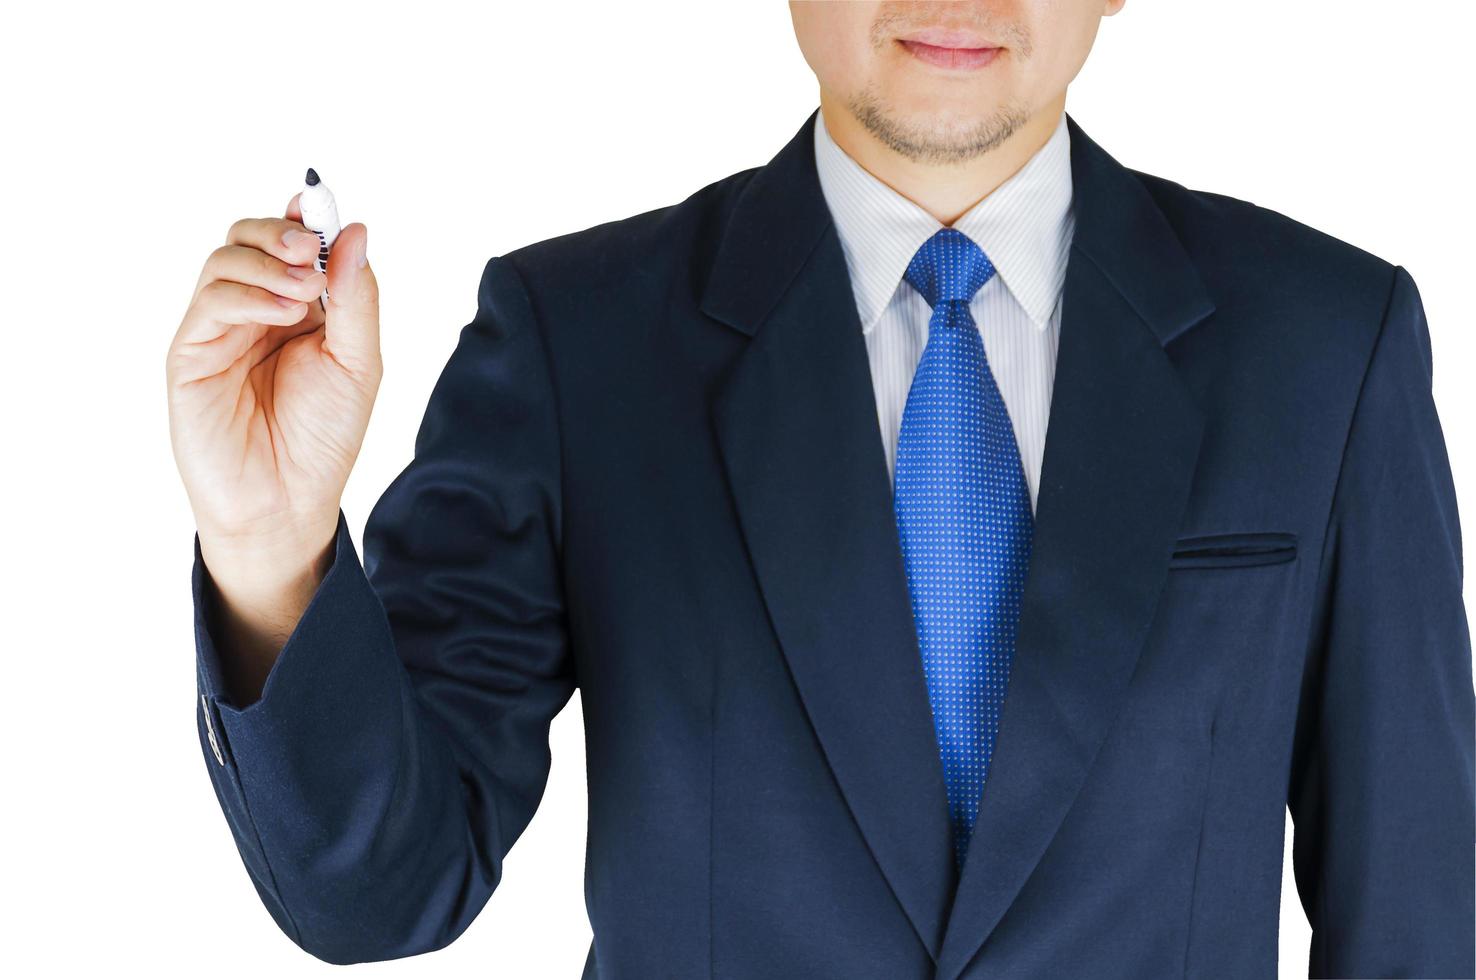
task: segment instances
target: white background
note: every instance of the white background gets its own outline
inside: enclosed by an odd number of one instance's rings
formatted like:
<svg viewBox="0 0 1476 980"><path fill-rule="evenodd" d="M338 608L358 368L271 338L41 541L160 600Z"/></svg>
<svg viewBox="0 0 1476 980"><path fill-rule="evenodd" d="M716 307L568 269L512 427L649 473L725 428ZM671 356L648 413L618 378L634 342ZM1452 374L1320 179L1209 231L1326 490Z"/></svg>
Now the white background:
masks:
<svg viewBox="0 0 1476 980"><path fill-rule="evenodd" d="M311 164L335 191L344 221L364 220L382 292L385 375L368 436L343 505L357 542L371 504L407 460L431 386L473 311L479 274L488 257L545 238L674 203L705 184L766 161L792 136L819 99L782 3L458 3L27 4L8 9L0 42L5 366L1 388L6 458L3 774L7 967L11 975L110 975L134 967L153 975L316 977L330 971L280 934L256 896L213 795L196 735L189 574L194 523L168 446L163 359L205 258L236 217L279 215ZM1409 268L1422 291L1433 335L1436 394L1464 514L1476 514L1476 443L1472 421L1472 224L1468 46L1476 25L1467 3L1131 0L1103 25L1093 55L1071 89L1067 108L1096 140L1127 165L1272 207ZM578 977L590 936L581 894L585 811L582 733L577 695L552 728L554 766L542 808L507 860L505 881L468 933L443 952L361 968L364 976ZM1308 929L1288 872L1282 893L1282 976L1306 976Z"/></svg>

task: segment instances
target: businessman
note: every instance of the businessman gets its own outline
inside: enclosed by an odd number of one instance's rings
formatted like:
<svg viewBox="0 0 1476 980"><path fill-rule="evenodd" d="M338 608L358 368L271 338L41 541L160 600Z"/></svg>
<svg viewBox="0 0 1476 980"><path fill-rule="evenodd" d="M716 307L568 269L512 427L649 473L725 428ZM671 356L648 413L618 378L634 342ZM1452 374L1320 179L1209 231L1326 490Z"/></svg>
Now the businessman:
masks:
<svg viewBox="0 0 1476 980"><path fill-rule="evenodd" d="M587 978L1244 978L1275 975L1285 807L1292 809L1296 890L1312 926L1313 976L1473 976L1473 693L1456 495L1431 391L1431 338L1415 284L1405 269L1267 209L1126 168L1064 112L1066 91L1116 0L1021 0L1015 3L792 3L793 26L819 82L819 105L766 164L728 176L667 207L514 249L485 263L475 308L433 390L409 461L367 515L360 562L340 501L381 378L377 292L362 223L344 228L324 279L294 198L283 218L240 219L208 260L167 357L171 437L197 524L194 559L199 740L215 791L260 899L294 943L333 964L401 957L443 948L482 910L546 786L549 722L579 688L588 745Z"/></svg>

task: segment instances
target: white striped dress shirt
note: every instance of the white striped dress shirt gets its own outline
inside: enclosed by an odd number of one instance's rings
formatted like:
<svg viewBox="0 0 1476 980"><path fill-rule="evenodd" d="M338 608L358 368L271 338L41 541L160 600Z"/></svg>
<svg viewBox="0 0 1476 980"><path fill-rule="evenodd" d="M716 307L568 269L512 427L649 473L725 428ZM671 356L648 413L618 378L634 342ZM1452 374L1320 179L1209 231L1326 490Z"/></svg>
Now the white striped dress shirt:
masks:
<svg viewBox="0 0 1476 980"><path fill-rule="evenodd" d="M1068 130L1063 112L1051 137L1020 169L951 225L979 245L997 272L975 295L969 307L984 342L987 359L1012 421L1034 510L1036 504L1059 337L1062 286L1074 227ZM835 143L818 112L813 139L819 180L843 247L867 348L888 469L895 479L896 443L911 381L927 338L931 307L902 277L915 252L944 225L931 214L871 174Z"/></svg>

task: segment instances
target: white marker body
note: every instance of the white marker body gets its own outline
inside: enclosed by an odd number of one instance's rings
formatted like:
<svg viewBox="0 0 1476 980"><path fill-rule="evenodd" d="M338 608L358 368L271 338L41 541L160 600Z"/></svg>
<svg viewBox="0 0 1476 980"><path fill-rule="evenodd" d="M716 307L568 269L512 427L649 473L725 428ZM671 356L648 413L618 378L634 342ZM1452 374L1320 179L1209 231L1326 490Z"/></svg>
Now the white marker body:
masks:
<svg viewBox="0 0 1476 980"><path fill-rule="evenodd" d="M320 239L320 248L314 265L318 270L327 273L327 263L331 248L341 229L334 196L321 180L315 185L304 184L299 203L304 226L317 233ZM328 293L326 286L322 294L322 301L326 305Z"/></svg>

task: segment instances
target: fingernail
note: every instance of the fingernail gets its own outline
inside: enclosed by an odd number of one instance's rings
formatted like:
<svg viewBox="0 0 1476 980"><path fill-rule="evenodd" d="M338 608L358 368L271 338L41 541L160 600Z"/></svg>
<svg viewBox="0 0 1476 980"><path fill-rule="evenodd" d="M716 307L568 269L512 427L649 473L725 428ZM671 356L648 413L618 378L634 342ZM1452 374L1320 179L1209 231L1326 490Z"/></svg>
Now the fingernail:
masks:
<svg viewBox="0 0 1476 980"><path fill-rule="evenodd" d="M282 242L284 246L291 248L308 240L316 240L318 236L296 229L290 229L282 235Z"/></svg>
<svg viewBox="0 0 1476 980"><path fill-rule="evenodd" d="M305 280L319 273L315 267L290 266L286 270L288 275L298 280Z"/></svg>
<svg viewBox="0 0 1476 980"><path fill-rule="evenodd" d="M367 264L367 232L358 249L356 264L358 268L363 269Z"/></svg>
<svg viewBox="0 0 1476 980"><path fill-rule="evenodd" d="M275 301L283 307L290 308L300 305L300 301L280 296L274 296Z"/></svg>

